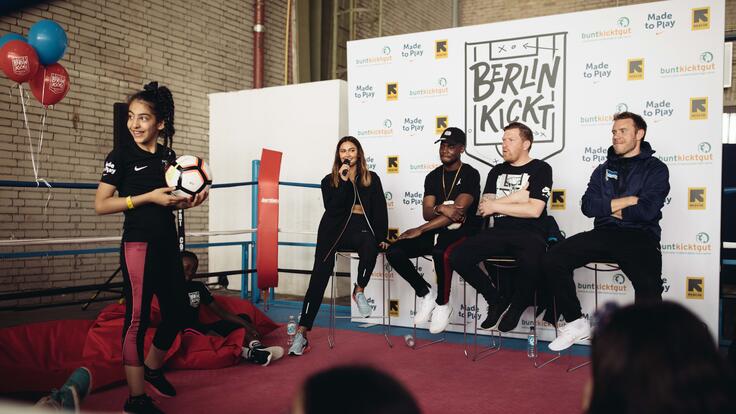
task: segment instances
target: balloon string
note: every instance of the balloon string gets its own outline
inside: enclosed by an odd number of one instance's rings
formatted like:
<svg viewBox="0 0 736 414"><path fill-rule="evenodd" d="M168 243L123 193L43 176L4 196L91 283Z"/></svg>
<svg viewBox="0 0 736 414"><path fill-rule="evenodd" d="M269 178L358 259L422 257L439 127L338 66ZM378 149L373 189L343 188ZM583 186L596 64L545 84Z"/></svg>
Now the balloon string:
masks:
<svg viewBox="0 0 736 414"><path fill-rule="evenodd" d="M39 142L37 155L38 155L40 160L40 154L41 152L44 139L44 133L46 128L47 112L47 106L43 106L43 114L41 118L41 127L39 137Z"/></svg>
<svg viewBox="0 0 736 414"><path fill-rule="evenodd" d="M36 166L34 153L35 153L31 135L30 127L29 126L27 116L25 101L23 94L23 89L22 84L18 84L19 89L20 93L20 98L22 106L22 110L24 119L24 125L26 129L28 137L32 164L34 175L35 180L38 186L39 183L37 166Z"/></svg>
<svg viewBox="0 0 736 414"><path fill-rule="evenodd" d="M34 153L34 147L32 142L32 138L30 128L28 122L26 107L22 84L18 84L19 89L23 115L24 119L24 125L28 135L31 159L34 173L34 178L38 188L40 187L40 183L43 182L49 190L44 208L44 215L46 214L46 210L50 200L51 196L51 191L52 187L48 181L43 178L38 178L38 168L36 164ZM45 113L44 115L44 125L45 123ZM40 154L40 144L39 146L39 156Z"/></svg>

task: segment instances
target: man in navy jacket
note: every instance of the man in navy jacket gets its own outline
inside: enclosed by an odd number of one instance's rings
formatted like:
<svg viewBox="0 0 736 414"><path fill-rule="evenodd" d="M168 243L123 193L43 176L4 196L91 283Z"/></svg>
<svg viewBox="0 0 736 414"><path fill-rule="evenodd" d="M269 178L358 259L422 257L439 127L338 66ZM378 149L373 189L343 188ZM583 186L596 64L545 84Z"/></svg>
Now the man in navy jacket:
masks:
<svg viewBox="0 0 736 414"><path fill-rule="evenodd" d="M544 266L547 277L554 288L557 308L568 324L560 328L558 336L549 346L551 350L558 351L568 348L575 342L590 337L590 326L588 320L583 317L573 278L573 270L593 261L604 259L614 261L629 278L635 290L635 302L650 301L660 301L663 289L661 276L662 260L660 246L661 229L659 223L662 217L661 210L670 189L668 168L663 162L653 156L654 151L645 139L647 126L642 116L629 112L615 114L612 132L612 145L608 151L607 161L597 167L591 176L587 189L582 199L582 212L588 217L594 218L594 230L577 234L554 246L545 256Z"/></svg>

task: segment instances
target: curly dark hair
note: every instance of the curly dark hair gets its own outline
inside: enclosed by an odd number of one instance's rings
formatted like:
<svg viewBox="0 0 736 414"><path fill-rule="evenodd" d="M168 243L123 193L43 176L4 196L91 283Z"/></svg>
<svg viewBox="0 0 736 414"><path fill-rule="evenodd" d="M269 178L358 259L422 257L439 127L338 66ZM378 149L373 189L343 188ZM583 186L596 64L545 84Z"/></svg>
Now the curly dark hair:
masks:
<svg viewBox="0 0 736 414"><path fill-rule="evenodd" d="M173 97L171 92L167 87L158 85L158 82L153 81L145 85L143 90L137 92L129 96L127 100L128 105L135 101L140 101L145 103L151 108L154 113L156 120L164 122L164 127L158 135L164 139L164 147L171 148L173 141L173 137L175 133L174 120L175 107Z"/></svg>

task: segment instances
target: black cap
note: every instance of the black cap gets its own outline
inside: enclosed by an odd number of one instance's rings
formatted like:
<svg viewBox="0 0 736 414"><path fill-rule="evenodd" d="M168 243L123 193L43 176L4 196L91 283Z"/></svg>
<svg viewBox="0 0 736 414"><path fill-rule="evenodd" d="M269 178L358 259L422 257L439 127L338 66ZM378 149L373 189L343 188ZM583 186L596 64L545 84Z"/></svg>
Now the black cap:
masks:
<svg viewBox="0 0 736 414"><path fill-rule="evenodd" d="M463 130L455 127L450 127L445 129L442 133L440 137L435 143L447 141L449 145L450 144L455 144L466 145L466 135Z"/></svg>

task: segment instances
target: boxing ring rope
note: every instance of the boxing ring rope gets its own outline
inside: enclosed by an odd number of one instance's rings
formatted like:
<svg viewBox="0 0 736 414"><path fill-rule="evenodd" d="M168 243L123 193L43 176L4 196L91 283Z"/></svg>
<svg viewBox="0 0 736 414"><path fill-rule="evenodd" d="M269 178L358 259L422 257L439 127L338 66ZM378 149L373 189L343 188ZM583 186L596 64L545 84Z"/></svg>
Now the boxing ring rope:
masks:
<svg viewBox="0 0 736 414"><path fill-rule="evenodd" d="M197 274L194 278L206 278L241 274L241 298L248 298L256 304L260 298L260 293L257 287L257 269L250 267L256 254L257 186L251 193L252 228L245 229L197 232L186 232L187 237L207 237L212 236L251 235L251 240L220 242L186 243L186 248L192 249L227 246L241 246L241 269L227 271ZM110 282L117 275L119 269L109 278L107 283L22 291L18 292L0 293L0 302L12 300L60 295L90 291L121 293L118 289L122 289L122 282ZM0 248L35 246L42 246L119 243L122 236L109 236L105 237L12 239L0 240ZM99 254L118 253L119 247L110 247L79 249L45 250L22 252L0 252L0 260ZM71 302L45 303L22 306L0 306L0 310L24 310L78 304L88 304L95 301L108 301L115 298L107 297L97 300L95 295L92 300L78 300ZM256 186L260 160L252 160L254 181L213 184L211 189ZM99 183L52 182L52 188L91 190L96 190ZM37 188L37 182L23 181L0 180L0 188ZM311 188L321 188L318 184L279 181L280 186ZM315 247L317 243L301 242L279 241L278 246ZM316 232L278 230L280 234L316 236ZM310 274L311 270L299 269L286 269L278 268L279 273ZM274 290L270 289L270 303L276 303ZM338 272L338 276L349 277L349 272ZM250 275L250 290L247 282Z"/></svg>
<svg viewBox="0 0 736 414"><path fill-rule="evenodd" d="M241 274L241 298L249 298L254 304L260 300L260 292L257 288L257 269L250 267L252 258L256 256L256 227L247 229L199 232L187 232L186 236L197 237L251 234L251 240L230 242L187 243L186 247L192 249L227 246L241 246L241 269L228 271L199 274L194 277L203 278ZM122 288L122 282L99 284L5 293L0 293L0 302L10 300L48 296L97 290L106 287L111 289ZM103 237L21 239L0 240L0 247L105 243L119 243L122 236ZM74 256L88 254L119 253L119 247L102 248L0 253L0 259L19 259L39 257ZM211 189L256 186L260 161L252 160L252 175L256 181L213 184ZM97 189L98 183L52 182L52 188L92 190ZM0 180L0 188L35 188L39 185L34 181L22 181ZM252 225L257 224L257 187L251 191L251 215ZM81 301L39 304L25 307L26 309L84 303L89 304L90 300ZM280 186L311 188L320 188L319 184L278 181ZM317 243L279 241L278 246L314 247ZM310 274L310 270L278 268L279 273ZM284 231L279 228L279 234L316 235L315 232ZM723 241L723 249L736 249L736 241ZM731 266L736 265L736 259L722 259L722 264ZM736 194L736 188L723 188L723 195ZM269 302L276 304L274 289L270 289ZM18 306L0 306L0 311L21 308ZM337 272L338 276L349 276L349 272ZM250 290L245 281L251 276ZM108 296L100 300L111 300ZM108 292L119 293L115 289Z"/></svg>

